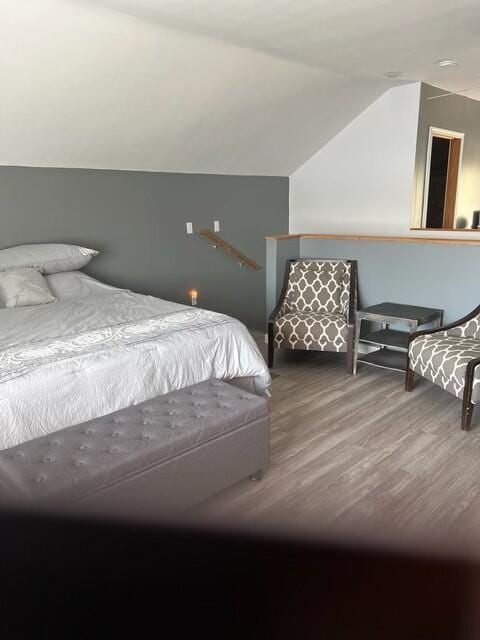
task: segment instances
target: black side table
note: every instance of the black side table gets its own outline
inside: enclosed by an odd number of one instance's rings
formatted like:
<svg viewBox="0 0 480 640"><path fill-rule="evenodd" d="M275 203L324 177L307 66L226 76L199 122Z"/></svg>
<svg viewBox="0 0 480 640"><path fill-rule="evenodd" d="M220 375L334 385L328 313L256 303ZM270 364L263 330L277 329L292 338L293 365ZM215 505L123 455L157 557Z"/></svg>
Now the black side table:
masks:
<svg viewBox="0 0 480 640"><path fill-rule="evenodd" d="M443 318L443 310L388 302L384 302L356 312L356 320L353 373L356 374L358 362L383 368L401 371L406 371L409 336L422 325L433 323L435 327L441 326ZM363 320L381 324L382 328L371 332L360 338L361 324ZM358 358L358 348L360 342L381 347L375 351ZM405 325L408 329L407 331L389 329L390 325Z"/></svg>

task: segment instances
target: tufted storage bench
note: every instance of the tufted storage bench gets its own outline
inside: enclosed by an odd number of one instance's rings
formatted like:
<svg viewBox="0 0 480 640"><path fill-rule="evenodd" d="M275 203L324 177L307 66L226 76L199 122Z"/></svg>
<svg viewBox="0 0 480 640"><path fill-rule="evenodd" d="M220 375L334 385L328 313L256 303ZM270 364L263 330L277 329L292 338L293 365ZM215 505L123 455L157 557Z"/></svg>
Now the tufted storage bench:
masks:
<svg viewBox="0 0 480 640"><path fill-rule="evenodd" d="M3 502L22 502L70 507L124 515L140 515L151 517L161 512L182 510L199 502L226 487L251 475L258 476L267 467L269 452L269 419L267 403L265 399L218 380L209 380L188 388L166 394L86 423L70 427L0 452L0 496Z"/></svg>

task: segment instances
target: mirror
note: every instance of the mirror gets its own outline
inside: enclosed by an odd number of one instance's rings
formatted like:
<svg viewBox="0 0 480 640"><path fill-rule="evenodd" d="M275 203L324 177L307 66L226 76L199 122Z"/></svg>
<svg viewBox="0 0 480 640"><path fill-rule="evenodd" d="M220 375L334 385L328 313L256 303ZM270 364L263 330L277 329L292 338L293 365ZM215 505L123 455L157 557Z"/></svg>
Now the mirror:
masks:
<svg viewBox="0 0 480 640"><path fill-rule="evenodd" d="M425 230L454 229L463 230L480 229L480 101L455 94L446 94L441 89L422 83L421 92L415 166L414 197L411 228Z"/></svg>

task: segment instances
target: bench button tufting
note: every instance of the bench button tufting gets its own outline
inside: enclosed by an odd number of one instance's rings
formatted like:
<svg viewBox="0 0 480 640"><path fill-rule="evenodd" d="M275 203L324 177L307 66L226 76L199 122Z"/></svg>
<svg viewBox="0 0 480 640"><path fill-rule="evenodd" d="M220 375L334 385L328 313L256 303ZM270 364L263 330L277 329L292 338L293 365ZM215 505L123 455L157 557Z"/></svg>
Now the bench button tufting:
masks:
<svg viewBox="0 0 480 640"><path fill-rule="evenodd" d="M36 478L36 482L39 483L44 482L46 479L46 477L42 475L41 475Z"/></svg>

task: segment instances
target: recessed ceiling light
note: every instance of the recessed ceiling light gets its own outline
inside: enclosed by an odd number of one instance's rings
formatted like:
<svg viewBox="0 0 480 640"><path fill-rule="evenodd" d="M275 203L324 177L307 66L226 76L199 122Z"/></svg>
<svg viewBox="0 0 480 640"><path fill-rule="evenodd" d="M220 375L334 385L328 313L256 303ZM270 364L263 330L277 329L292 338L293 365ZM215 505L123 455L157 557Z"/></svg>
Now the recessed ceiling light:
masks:
<svg viewBox="0 0 480 640"><path fill-rule="evenodd" d="M454 60L447 59L443 60L438 60L436 63L437 66L441 68L446 67L454 67L458 66L458 61Z"/></svg>
<svg viewBox="0 0 480 640"><path fill-rule="evenodd" d="M389 79L394 79L402 76L406 74L405 73L404 71L391 71L384 73L384 77L388 78Z"/></svg>

